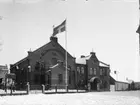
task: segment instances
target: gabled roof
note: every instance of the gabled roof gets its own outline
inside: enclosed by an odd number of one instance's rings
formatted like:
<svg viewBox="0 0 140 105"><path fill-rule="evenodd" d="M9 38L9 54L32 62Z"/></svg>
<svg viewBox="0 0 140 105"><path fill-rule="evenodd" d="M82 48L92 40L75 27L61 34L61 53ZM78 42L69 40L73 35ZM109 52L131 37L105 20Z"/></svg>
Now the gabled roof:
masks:
<svg viewBox="0 0 140 105"><path fill-rule="evenodd" d="M99 66L104 67L108 67L111 66L101 61L99 61Z"/></svg>
<svg viewBox="0 0 140 105"><path fill-rule="evenodd" d="M62 52L62 54L63 52L65 56L65 51L66 51L59 43L51 40L50 42L37 49L31 52L35 53L41 50L43 50L48 46L51 44L55 44L56 46L60 48L60 49ZM15 65L17 65L24 61L28 59L28 56L24 58L14 64ZM67 51L67 55L72 58L74 58L68 53ZM62 49L63 50L61 50L61 49Z"/></svg>
<svg viewBox="0 0 140 105"><path fill-rule="evenodd" d="M81 58L76 59L76 63L78 64L82 64L86 65L86 61L92 58L98 61L99 61L97 57L96 56L95 52L90 52L90 55L86 56L83 56L82 54Z"/></svg>
<svg viewBox="0 0 140 105"><path fill-rule="evenodd" d="M89 60L90 59L92 55L90 54L89 56L81 57L83 58L76 59L76 63L78 64L82 64L86 65L86 60Z"/></svg>

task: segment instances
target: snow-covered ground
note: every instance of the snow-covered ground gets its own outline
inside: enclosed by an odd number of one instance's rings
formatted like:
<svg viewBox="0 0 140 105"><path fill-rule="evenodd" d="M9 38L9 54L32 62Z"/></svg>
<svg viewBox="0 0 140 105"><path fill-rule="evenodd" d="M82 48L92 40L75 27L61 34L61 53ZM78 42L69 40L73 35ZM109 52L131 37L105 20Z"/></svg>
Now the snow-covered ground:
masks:
<svg viewBox="0 0 140 105"><path fill-rule="evenodd" d="M76 93L58 94L44 94L40 93L36 94L23 95L19 96L1 96L0 99L0 105L140 105L140 91L130 91L128 92L98 92L80 93Z"/></svg>

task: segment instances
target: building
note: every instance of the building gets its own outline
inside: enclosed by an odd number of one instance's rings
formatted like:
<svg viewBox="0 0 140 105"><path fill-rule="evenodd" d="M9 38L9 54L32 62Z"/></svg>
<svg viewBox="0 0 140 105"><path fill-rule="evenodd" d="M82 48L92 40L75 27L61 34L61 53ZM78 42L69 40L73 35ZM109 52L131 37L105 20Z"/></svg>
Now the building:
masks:
<svg viewBox="0 0 140 105"><path fill-rule="evenodd" d="M6 65L0 65L0 84L3 83L4 83L6 74L8 73L8 66Z"/></svg>
<svg viewBox="0 0 140 105"><path fill-rule="evenodd" d="M109 83L110 77L110 66L98 60L95 53L91 52L89 56L82 56L78 59L73 58L68 52L67 55L67 76L66 78L66 73L65 52L66 52L64 48L58 43L58 39L55 37L50 37L50 42L41 47L34 51L28 51L28 56L21 60L15 63L10 65L10 72L16 74L16 76L15 81L17 89L24 89L28 81L32 89L40 89L42 84L50 86L59 86L59 88L65 88L66 84L66 80L67 81L68 87L72 89L80 88L81 89L88 89L98 91L96 90L107 91L110 89L110 81Z"/></svg>
<svg viewBox="0 0 140 105"><path fill-rule="evenodd" d="M140 82L134 82L134 89L136 90L140 90Z"/></svg>
<svg viewBox="0 0 140 105"><path fill-rule="evenodd" d="M127 81L122 82L124 81L116 81L110 74L110 91L124 91L131 90L131 84L132 80L129 84L129 81L125 82Z"/></svg>
<svg viewBox="0 0 140 105"><path fill-rule="evenodd" d="M50 42L41 47L34 51L30 51L28 52L28 56L14 64L10 65L10 69L11 73L15 73L16 75L16 79L15 81L17 85L16 87L19 89L24 89L28 81L32 89L41 88L40 86L42 85L42 84L51 86L58 85L62 87L60 88L65 88L66 84L66 74L65 52L66 52L64 48L58 43L58 39L55 37L50 37ZM73 57L68 53L67 54L67 68L68 66L67 73L67 80L69 88L75 88L75 82L76 78L75 71L75 58Z"/></svg>
<svg viewBox="0 0 140 105"><path fill-rule="evenodd" d="M77 75L77 81L76 79L78 86L82 88L87 87L91 90L95 90L108 91L110 90L110 81L109 83L110 77L110 67L109 65L102 62L98 60L98 58L96 56L95 52L91 52L90 55L87 56L83 56L83 55L78 59L76 59L76 63Z"/></svg>

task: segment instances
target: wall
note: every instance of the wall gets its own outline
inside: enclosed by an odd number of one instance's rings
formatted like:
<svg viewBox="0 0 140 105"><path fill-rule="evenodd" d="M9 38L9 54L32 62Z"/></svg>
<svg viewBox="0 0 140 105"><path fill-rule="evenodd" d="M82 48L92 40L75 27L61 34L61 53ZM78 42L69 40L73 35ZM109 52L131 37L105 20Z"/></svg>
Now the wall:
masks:
<svg viewBox="0 0 140 105"><path fill-rule="evenodd" d="M118 91L123 91L128 90L129 86L129 84L128 83L116 81L115 84L115 90Z"/></svg>

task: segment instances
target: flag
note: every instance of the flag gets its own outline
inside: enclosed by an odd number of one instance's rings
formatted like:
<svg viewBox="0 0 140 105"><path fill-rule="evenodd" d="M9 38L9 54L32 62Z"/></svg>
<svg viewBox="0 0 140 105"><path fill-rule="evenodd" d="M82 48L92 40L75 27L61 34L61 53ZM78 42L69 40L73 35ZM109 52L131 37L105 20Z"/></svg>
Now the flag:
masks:
<svg viewBox="0 0 140 105"><path fill-rule="evenodd" d="M140 24L136 32L139 34L139 56L140 54Z"/></svg>
<svg viewBox="0 0 140 105"><path fill-rule="evenodd" d="M66 29L66 21L65 19L62 23L53 29L53 35L51 36L54 36L59 33L64 32Z"/></svg>

